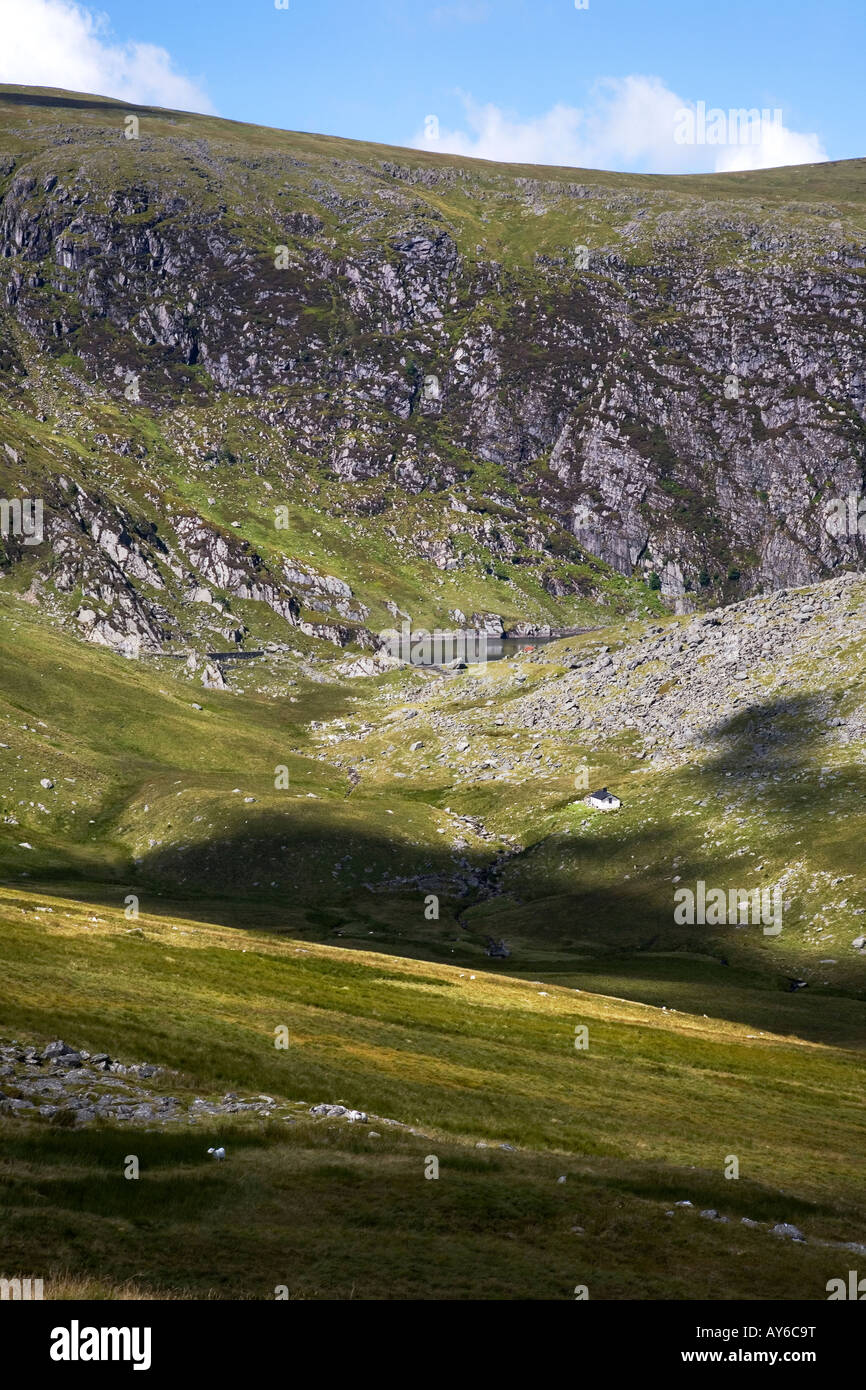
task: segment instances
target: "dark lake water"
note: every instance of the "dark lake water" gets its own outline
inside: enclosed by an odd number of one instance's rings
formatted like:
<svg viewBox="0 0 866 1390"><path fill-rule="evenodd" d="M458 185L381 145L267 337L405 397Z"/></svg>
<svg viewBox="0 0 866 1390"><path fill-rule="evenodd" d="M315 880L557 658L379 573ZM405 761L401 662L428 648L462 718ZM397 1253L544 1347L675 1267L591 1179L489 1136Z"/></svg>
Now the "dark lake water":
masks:
<svg viewBox="0 0 866 1390"><path fill-rule="evenodd" d="M471 631L426 633L421 630L403 636L401 641L393 643L393 654L418 666L443 666L457 659L470 665L490 661L500 661L525 652L535 651L551 643L592 629L571 629L548 636L499 638Z"/></svg>

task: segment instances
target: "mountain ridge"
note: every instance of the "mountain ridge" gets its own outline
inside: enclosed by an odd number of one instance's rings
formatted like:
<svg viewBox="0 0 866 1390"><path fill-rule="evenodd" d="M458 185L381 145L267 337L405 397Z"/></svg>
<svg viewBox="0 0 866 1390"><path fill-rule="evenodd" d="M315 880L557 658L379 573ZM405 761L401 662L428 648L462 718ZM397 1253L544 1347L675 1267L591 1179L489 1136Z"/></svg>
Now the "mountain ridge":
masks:
<svg viewBox="0 0 866 1390"><path fill-rule="evenodd" d="M6 311L0 323L0 430L33 482L43 484L63 592L88 600L66 612L50 563L40 574L66 623L82 610L98 614L89 635L128 648L162 648L166 626L193 652L202 629L165 572L166 563L185 569L180 588L195 592L209 585L167 531L169 556L152 544L161 519L184 516L222 550L251 546L237 590L267 591L271 600L223 593L216 602L239 600L237 619L223 630L284 639L305 598L278 574L320 526L296 513L283 539L266 509L323 495L320 521L361 532L380 572L424 566L393 594L381 573L362 578L355 624L304 613L314 650L344 642L369 652L393 602L427 625L451 625L451 614L501 614L506 625L574 626L593 610L650 612L656 578L666 604L685 609L862 565L862 538L827 533L821 507L863 485L863 161L727 175L631 175L540 167L529 180L513 167L406 149L396 165L392 149L146 108L140 140L124 140L124 103L0 87L0 280ZM165 615L128 560L101 551L80 521L94 469L105 494L98 529L135 537L142 564L161 572ZM348 559L345 531L332 537L330 564ZM74 437L59 469L50 436ZM133 460L145 461L154 486L143 494ZM11 539L8 559L32 562ZM575 246L587 252L588 268L575 268ZM82 502L57 489L58 473Z"/></svg>

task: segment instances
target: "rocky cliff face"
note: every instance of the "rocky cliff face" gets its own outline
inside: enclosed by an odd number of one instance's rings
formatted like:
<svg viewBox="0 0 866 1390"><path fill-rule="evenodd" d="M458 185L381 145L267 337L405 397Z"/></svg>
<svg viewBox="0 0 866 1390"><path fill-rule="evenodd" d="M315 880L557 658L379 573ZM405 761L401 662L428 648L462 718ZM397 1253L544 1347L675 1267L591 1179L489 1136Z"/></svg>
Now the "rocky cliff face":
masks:
<svg viewBox="0 0 866 1390"><path fill-rule="evenodd" d="M599 593L606 569L655 585L676 606L739 598L751 590L808 582L863 563L862 536L825 525L830 503L863 490L866 334L863 163L679 180L552 171L533 179L524 170L247 128L174 113L141 111L139 140L124 140L124 108L114 103L0 89L0 387L20 480L40 470L49 503L57 588L82 593L92 629L158 647L170 630L187 631L182 604L209 588L267 607L287 624L330 627L330 640L367 643L363 620L388 587L381 574L359 601L344 577L303 573L303 552L262 556L247 514L235 539L206 516L191 484L230 479L235 499L268 490L275 501L324 488L328 515L381 526L384 545L458 581L477 569L511 586L510 619L551 620L537 602ZM91 471L61 446L63 435L85 444ZM87 596L114 595L102 617Z"/></svg>

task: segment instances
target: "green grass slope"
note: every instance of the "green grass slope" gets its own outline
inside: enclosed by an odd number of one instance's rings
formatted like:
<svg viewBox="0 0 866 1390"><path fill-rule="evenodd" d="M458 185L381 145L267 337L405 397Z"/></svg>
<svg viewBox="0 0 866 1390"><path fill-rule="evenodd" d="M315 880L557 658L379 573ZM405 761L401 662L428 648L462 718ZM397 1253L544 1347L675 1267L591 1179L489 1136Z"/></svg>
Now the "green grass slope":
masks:
<svg viewBox="0 0 866 1390"><path fill-rule="evenodd" d="M738 850L744 820L752 852L778 869L794 845L811 874L835 874L860 834L856 808L825 837L794 818L735 815L713 796L733 767L643 767L627 737L586 751L579 735L531 726L531 703L602 641L597 633L444 680L409 672L341 685L298 683L294 700L191 690L170 662L142 665L57 634L36 607L8 594L1 599L0 782L3 821L0 938L3 1037L42 1045L51 1038L165 1068L153 1090L187 1098L266 1093L281 1103L274 1119L69 1129L37 1117L0 1116L3 1272L47 1276L56 1295L270 1298L281 1285L295 1298L570 1298L584 1284L593 1298L820 1298L866 1239L862 1186L863 963L856 951L827 966L811 920L769 940L753 929L677 929L671 921L671 857L690 875ZM629 775L637 787L618 816L591 818L575 801L574 766L583 753L610 784ZM369 1124L311 1119L307 1107L323 1100L369 1111ZM853 933L857 886L846 880L847 905L829 911L829 928ZM512 959L488 962L482 950L487 932L509 939ZM684 816L693 810L715 846L707 861ZM793 1221L808 1239L793 1246L770 1228ZM121 1168L127 1153L140 1156L142 1178L126 1182ZM635 635L630 627L603 634L612 650ZM223 1141L230 1161L213 1166L205 1149ZM808 990L786 992L793 971L809 972ZM123 915L129 893L140 899L137 922ZM802 687L822 678L820 649ZM430 1155L441 1162L437 1181L423 1176ZM274 1047L276 1028L288 1029L288 1050ZM276 767L288 769L288 786L274 786ZM724 1177L733 1154L741 1177Z"/></svg>
<svg viewBox="0 0 866 1390"><path fill-rule="evenodd" d="M50 1273L60 1289L93 1280L109 1294L129 1280L151 1293L269 1299L284 1284L293 1297L420 1297L571 1298L576 1284L587 1284L592 1298L818 1298L851 1254L839 1247L863 1236L861 1058L853 1052L768 1033L753 1038L743 1025L661 1011L603 995L297 942L146 914L132 935L123 916L41 893L6 892L0 904L4 1021L22 1042L60 1034L131 1060L144 1056L181 1074L160 1076L158 1088L189 1096L264 1091L287 1104L283 1116L255 1129L240 1119L150 1129L59 1131L48 1122L0 1119L4 1260L8 1268ZM297 1103L327 1099L405 1122L411 1129L312 1119ZM768 1230L775 1221L796 1221L808 1243L792 1247ZM205 1152L212 1143L225 1143L229 1158L217 1168ZM128 1153L140 1159L140 1180L122 1177ZM588 1049L575 1050L575 1026L588 1028ZM740 1160L739 1180L723 1176L732 1154ZM288 1050L273 1046L278 1027L289 1029ZM440 1161L439 1179L423 1176L431 1155ZM702 1207L714 1207L727 1221L700 1219Z"/></svg>

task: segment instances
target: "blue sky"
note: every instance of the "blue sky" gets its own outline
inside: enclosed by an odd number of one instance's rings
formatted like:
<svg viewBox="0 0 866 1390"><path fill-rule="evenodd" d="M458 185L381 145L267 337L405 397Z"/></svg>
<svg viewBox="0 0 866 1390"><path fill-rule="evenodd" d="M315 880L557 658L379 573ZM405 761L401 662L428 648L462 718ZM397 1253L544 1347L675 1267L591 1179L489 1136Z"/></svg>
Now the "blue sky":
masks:
<svg viewBox="0 0 866 1390"><path fill-rule="evenodd" d="M293 0L282 10L271 0L180 0L101 0L98 6L74 5L71 0L0 0L0 81L59 85L163 104L211 110L233 119L403 145L412 144L494 157L672 172L844 158L866 154L866 116L861 95L866 47L866 4L845 0L595 0L579 11L572 0ZM671 134L674 115L699 103L725 111L739 107L779 110L775 132L759 131L746 152L725 136L720 145L676 144Z"/></svg>

